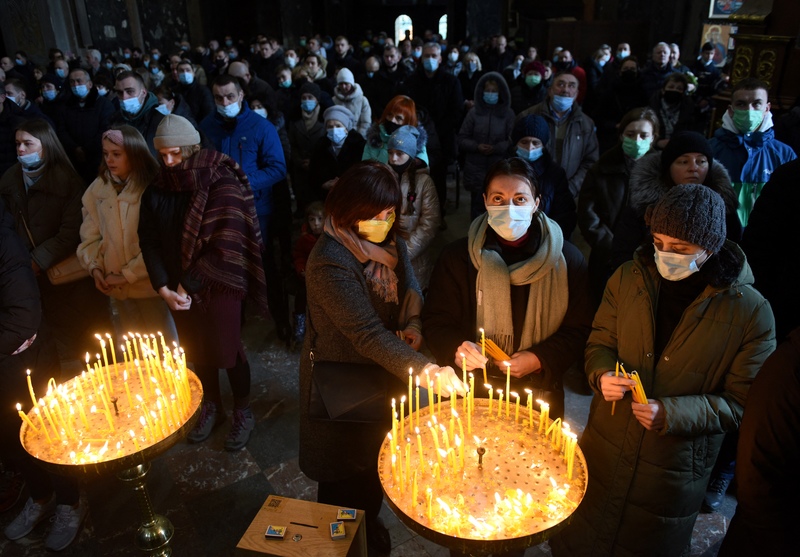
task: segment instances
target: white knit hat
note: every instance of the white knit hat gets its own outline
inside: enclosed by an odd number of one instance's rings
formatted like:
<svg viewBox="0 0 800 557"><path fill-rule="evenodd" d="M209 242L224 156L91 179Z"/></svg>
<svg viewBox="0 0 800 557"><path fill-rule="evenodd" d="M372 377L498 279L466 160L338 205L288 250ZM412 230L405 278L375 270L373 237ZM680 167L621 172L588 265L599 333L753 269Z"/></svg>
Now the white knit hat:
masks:
<svg viewBox="0 0 800 557"><path fill-rule="evenodd" d="M355 83L354 78L352 71L347 68L342 68L338 73L336 78L337 84L345 82L352 85Z"/></svg>
<svg viewBox="0 0 800 557"><path fill-rule="evenodd" d="M177 115L170 114L164 117L157 127L156 134L153 140L154 147L158 150L165 148L180 147L195 145L201 143L200 134L187 119Z"/></svg>

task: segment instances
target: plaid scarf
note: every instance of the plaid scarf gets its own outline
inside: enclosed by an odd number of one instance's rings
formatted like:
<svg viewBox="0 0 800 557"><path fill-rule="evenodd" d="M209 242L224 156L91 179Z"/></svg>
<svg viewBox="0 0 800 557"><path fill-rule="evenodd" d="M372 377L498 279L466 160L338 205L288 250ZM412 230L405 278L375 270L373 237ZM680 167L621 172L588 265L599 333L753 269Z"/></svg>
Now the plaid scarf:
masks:
<svg viewBox="0 0 800 557"><path fill-rule="evenodd" d="M240 299L250 296L263 310L267 312L266 283L262 260L263 245L249 180L238 164L228 156L215 151L203 149L174 168L163 168L153 186L176 192L193 192L185 218L181 247L183 269L199 279L209 289L229 293ZM199 297L202 304L204 291Z"/></svg>

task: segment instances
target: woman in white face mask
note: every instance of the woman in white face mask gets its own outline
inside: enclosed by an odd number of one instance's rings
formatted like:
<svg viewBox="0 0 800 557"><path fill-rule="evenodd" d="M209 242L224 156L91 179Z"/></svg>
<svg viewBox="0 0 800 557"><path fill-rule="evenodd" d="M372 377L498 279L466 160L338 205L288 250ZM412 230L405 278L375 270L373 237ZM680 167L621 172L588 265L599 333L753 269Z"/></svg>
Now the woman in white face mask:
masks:
<svg viewBox="0 0 800 557"><path fill-rule="evenodd" d="M484 199L487 212L472 221L468 236L445 247L433 272L423 315L424 330L428 345L440 364L462 365L462 352L468 369L481 371L486 364L490 384L505 389L505 363L486 360L481 351L479 328L509 356L511 390L521 394L528 388L551 405L551 416L562 416L564 407L563 375L582 351L589 331L592 317L588 296L586 262L576 247L564 240L560 227L540 210L541 199L535 175L528 163L519 158L500 161L491 167L485 180ZM477 388L475 396L487 397L487 389Z"/></svg>
<svg viewBox="0 0 800 557"><path fill-rule="evenodd" d="M773 314L767 301L752 287L753 277L742 250L726 238L726 213L723 198L704 185L688 184L674 186L659 202L647 209L646 218L654 243L640 247L633 260L622 265L609 280L586 349L586 374L595 394L581 445L593 480L569 527L549 541L554 555L620 554L633 555L679 555L689 546L693 526L706 492L706 486L725 433L738 429L750 384L775 345ZM634 400L631 391L635 380L616 375L617 363L628 372L637 371L646 399Z"/></svg>

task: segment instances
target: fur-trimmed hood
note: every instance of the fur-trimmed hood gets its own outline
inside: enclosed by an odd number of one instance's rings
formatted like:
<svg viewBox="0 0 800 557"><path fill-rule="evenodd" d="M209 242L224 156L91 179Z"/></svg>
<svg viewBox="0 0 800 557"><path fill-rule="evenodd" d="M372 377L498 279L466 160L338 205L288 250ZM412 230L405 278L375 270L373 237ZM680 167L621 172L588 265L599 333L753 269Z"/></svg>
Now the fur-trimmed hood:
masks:
<svg viewBox="0 0 800 557"><path fill-rule="evenodd" d="M644 155L633 167L630 178L630 190L629 205L639 215L643 215L647 206L657 202L663 197L671 186L663 178L661 172L661 152L655 152ZM727 214L735 213L738 206L736 194L732 186L730 177L724 166L718 163L712 163L704 184L720 195L725 203Z"/></svg>
<svg viewBox="0 0 800 557"><path fill-rule="evenodd" d="M388 143L389 138L391 134L388 134L381 123L372 123L367 131L366 138L368 144L375 149L385 147ZM419 133L417 141L417 153L421 152L426 147L428 139L428 134L424 127L418 125L416 128Z"/></svg>

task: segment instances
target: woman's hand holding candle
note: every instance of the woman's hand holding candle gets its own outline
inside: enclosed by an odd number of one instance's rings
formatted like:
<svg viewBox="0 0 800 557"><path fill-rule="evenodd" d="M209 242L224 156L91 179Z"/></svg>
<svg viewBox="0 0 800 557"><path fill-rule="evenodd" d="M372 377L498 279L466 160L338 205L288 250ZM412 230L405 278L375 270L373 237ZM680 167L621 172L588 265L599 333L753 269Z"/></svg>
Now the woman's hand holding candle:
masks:
<svg viewBox="0 0 800 557"><path fill-rule="evenodd" d="M462 354L463 352L467 370L479 369L483 367L488 359L481 354L481 347L474 343L469 341L464 341L456 350L454 357L454 362L460 369L462 365Z"/></svg>
<svg viewBox="0 0 800 557"><path fill-rule="evenodd" d="M616 377L614 371L609 371L600 377L601 391L605 400L609 402L622 400L626 391L630 390L637 383L632 379L628 379L621 375Z"/></svg>
<svg viewBox="0 0 800 557"><path fill-rule="evenodd" d="M538 373L541 369L541 363L539 359L534 353L527 351L521 351L513 354L507 362L498 360L494 361L495 365L502 370L506 370L507 366L506 363L510 364L510 373L512 377L521 378L532 373Z"/></svg>
<svg viewBox="0 0 800 557"><path fill-rule="evenodd" d="M443 367L439 367L432 371L436 371L439 375L435 375L436 379L442 387L442 396L448 397L450 390L462 396L466 396L466 387L455 372L452 367L447 366Z"/></svg>

